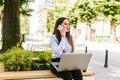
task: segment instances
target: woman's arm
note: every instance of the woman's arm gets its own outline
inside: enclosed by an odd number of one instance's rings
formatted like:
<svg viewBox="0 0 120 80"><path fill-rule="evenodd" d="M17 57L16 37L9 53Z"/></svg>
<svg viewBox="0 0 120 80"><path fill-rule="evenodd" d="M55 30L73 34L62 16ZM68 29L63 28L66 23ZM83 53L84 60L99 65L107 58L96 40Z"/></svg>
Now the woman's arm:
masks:
<svg viewBox="0 0 120 80"><path fill-rule="evenodd" d="M65 37L61 39L60 44L58 41L56 37L55 36L51 36L50 39L51 49L52 47L53 53L53 58L55 56L56 57L60 57L63 52L64 48L65 48L65 44L67 39Z"/></svg>

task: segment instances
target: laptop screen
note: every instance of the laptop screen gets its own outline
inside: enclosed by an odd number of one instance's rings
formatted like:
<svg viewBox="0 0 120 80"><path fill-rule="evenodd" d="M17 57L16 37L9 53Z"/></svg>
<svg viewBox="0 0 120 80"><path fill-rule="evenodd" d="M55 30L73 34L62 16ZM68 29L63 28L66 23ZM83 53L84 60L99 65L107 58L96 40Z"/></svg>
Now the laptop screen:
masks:
<svg viewBox="0 0 120 80"><path fill-rule="evenodd" d="M73 54L69 53L63 53L60 60L59 65L58 71L69 70L76 70L74 69L86 70L90 61L92 54L90 53L83 54L79 53L71 53Z"/></svg>

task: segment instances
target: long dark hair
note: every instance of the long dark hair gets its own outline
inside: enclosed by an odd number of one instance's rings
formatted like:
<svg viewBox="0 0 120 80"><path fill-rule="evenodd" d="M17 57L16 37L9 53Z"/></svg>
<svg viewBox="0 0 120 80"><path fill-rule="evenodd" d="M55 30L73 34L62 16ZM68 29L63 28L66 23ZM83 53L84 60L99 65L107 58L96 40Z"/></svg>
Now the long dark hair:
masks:
<svg viewBox="0 0 120 80"><path fill-rule="evenodd" d="M61 17L59 18L58 18L55 24L53 34L55 34L59 42L61 41L61 34L59 30L57 28L59 24L60 26L65 19L69 20L69 19L65 17ZM69 42L72 47L72 53L74 50L74 46L72 36L70 35L70 31L66 33L66 37L67 37Z"/></svg>

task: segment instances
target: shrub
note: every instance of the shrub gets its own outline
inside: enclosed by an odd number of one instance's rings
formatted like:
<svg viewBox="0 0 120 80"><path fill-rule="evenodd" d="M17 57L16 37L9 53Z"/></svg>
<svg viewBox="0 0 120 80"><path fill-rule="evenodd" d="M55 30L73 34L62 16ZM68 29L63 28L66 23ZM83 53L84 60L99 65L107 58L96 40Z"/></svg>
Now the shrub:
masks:
<svg viewBox="0 0 120 80"><path fill-rule="evenodd" d="M33 61L32 64L31 68L33 69L31 70L38 70L49 69L50 68L50 64L52 55L52 51L50 50L44 50L46 51L42 51L40 52L34 53L34 57L37 57L38 59Z"/></svg>
<svg viewBox="0 0 120 80"><path fill-rule="evenodd" d="M4 53L0 56L0 61L2 61L4 63L5 71L23 71L30 70L31 69L31 65L32 59L31 61L32 55L32 51L26 51L20 48L15 47L10 50Z"/></svg>
<svg viewBox="0 0 120 80"><path fill-rule="evenodd" d="M44 70L49 69L50 65L51 58L52 52L51 50L46 50L39 52L27 51L23 49L16 47L15 47L10 50L0 55L0 61L4 63L5 72L6 71L19 71L34 70ZM33 58L37 58L37 60L32 60Z"/></svg>

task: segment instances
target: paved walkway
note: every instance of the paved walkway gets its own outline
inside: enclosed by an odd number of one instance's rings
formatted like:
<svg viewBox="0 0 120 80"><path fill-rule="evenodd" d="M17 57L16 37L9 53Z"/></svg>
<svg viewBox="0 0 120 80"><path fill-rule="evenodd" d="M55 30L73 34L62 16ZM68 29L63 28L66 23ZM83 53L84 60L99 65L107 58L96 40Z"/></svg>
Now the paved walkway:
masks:
<svg viewBox="0 0 120 80"><path fill-rule="evenodd" d="M120 69L114 68L110 66L107 68L104 67L104 65L96 61L91 61L90 65L90 69L94 72L95 72L94 80L120 80Z"/></svg>
<svg viewBox="0 0 120 80"><path fill-rule="evenodd" d="M120 80L120 68L116 68L109 65L108 67L104 67L103 63L101 63L97 61L91 60L89 67L90 70L94 72L95 72L94 80ZM90 42L86 42L86 44L88 48L88 50L107 50L111 51L120 52L119 47L120 49L120 44L114 44L108 43L104 43Z"/></svg>

